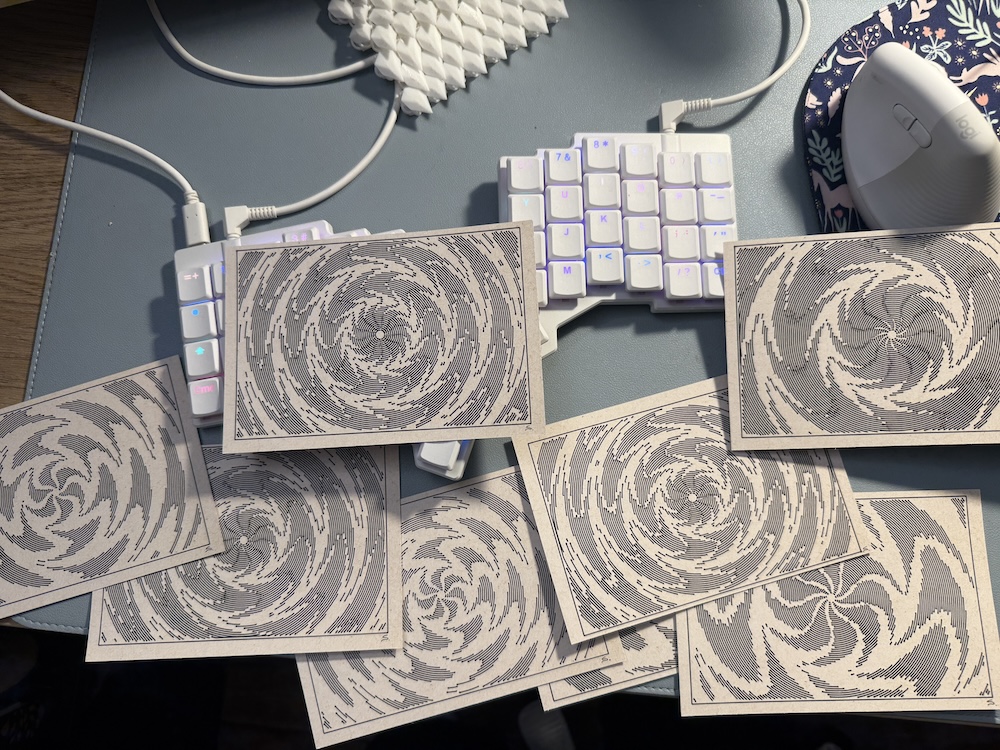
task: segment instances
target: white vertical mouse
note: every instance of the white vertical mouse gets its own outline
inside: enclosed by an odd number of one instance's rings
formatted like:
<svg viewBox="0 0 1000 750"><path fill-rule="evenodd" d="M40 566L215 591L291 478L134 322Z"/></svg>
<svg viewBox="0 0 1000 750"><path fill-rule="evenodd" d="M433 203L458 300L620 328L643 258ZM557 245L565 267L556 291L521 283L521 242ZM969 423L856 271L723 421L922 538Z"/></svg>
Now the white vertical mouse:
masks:
<svg viewBox="0 0 1000 750"><path fill-rule="evenodd" d="M904 229L948 226L995 221L1000 210L1000 143L992 127L970 99L946 75L940 67L897 43L884 43L875 50L852 81L844 102L841 137L847 182L857 210L867 226L873 229Z"/></svg>

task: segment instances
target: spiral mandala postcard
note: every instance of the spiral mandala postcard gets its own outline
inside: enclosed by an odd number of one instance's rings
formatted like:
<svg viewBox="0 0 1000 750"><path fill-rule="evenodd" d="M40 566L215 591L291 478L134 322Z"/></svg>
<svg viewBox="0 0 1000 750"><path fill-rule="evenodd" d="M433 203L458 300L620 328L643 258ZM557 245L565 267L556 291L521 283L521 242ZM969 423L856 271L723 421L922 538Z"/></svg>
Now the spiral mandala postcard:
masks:
<svg viewBox="0 0 1000 750"><path fill-rule="evenodd" d="M514 439L515 448L567 628L574 643L663 617L731 593L864 553L864 534L839 452L818 450L733 453L728 449L729 400L724 376L554 424L535 437Z"/></svg>
<svg viewBox="0 0 1000 750"><path fill-rule="evenodd" d="M686 611L677 618L681 715L846 712L996 710L1000 643L990 580L979 491L903 492L898 494L872 493L858 495L863 520L873 541L871 556L848 560Z"/></svg>
<svg viewBox="0 0 1000 750"><path fill-rule="evenodd" d="M600 639L574 646L567 638L518 469L510 469L402 500L403 649L298 657L298 666L316 746L323 747L532 688L559 679L622 662L618 638Z"/></svg>
<svg viewBox="0 0 1000 750"><path fill-rule="evenodd" d="M173 357L0 410L0 617L6 617L224 551L224 544L179 359Z"/></svg>
<svg viewBox="0 0 1000 750"><path fill-rule="evenodd" d="M231 247L226 250L226 319L233 322L226 334L226 369L223 450L227 453L356 446L512 436L527 433L545 424L532 229L529 221L422 233L406 233L267 247Z"/></svg>
<svg viewBox="0 0 1000 750"><path fill-rule="evenodd" d="M733 385L732 442L734 450L991 443L1000 443L1000 241L995 223L946 230L918 232L868 232L729 244L725 252L728 369Z"/></svg>
<svg viewBox="0 0 1000 750"><path fill-rule="evenodd" d="M92 596L87 661L103 661L322 652L402 647L398 448L374 447L224 456L217 445L203 449L226 544L225 553L112 586Z"/></svg>
<svg viewBox="0 0 1000 750"><path fill-rule="evenodd" d="M677 674L675 618L671 617L659 622L645 623L639 626L626 628L617 633L622 647L622 664L585 673L539 687L538 692L544 710L551 710Z"/></svg>

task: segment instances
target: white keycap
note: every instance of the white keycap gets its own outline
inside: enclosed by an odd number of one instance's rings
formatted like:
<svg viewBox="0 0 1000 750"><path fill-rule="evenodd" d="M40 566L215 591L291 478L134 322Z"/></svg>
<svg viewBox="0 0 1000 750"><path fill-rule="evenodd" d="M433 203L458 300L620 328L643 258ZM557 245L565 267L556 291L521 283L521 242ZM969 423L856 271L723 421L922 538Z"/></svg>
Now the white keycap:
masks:
<svg viewBox="0 0 1000 750"><path fill-rule="evenodd" d="M508 164L507 176L508 180L507 190L512 193L541 193L544 188L544 184L541 159L537 157L511 157Z"/></svg>
<svg viewBox="0 0 1000 750"><path fill-rule="evenodd" d="M698 153L695 160L696 166L697 182L699 186L717 186L728 185L732 183L732 175L729 154L721 153Z"/></svg>
<svg viewBox="0 0 1000 750"><path fill-rule="evenodd" d="M317 227L309 227L300 231L286 232L282 234L282 241L285 243L310 242L319 239L319 233Z"/></svg>
<svg viewBox="0 0 1000 750"><path fill-rule="evenodd" d="M225 309L225 304L223 300L215 300L215 309L219 334L224 333Z"/></svg>
<svg viewBox="0 0 1000 750"><path fill-rule="evenodd" d="M721 263L707 262L702 264L703 285L704 297L707 299L718 299L724 297L724 282L723 267Z"/></svg>
<svg viewBox="0 0 1000 750"><path fill-rule="evenodd" d="M211 270L209 266L205 266L182 271L177 273L177 292L180 303L184 304L204 301L212 298Z"/></svg>
<svg viewBox="0 0 1000 750"><path fill-rule="evenodd" d="M623 144L620 149L620 156L621 174L624 179L633 179L656 178L657 173L656 152L651 144Z"/></svg>
<svg viewBox="0 0 1000 750"><path fill-rule="evenodd" d="M541 308L548 306L548 289L547 274L546 270L536 270L536 292L538 299L538 306Z"/></svg>
<svg viewBox="0 0 1000 750"><path fill-rule="evenodd" d="M695 185L695 175L692 157L690 153L682 152L661 152L658 156L659 180L661 187L691 187Z"/></svg>
<svg viewBox="0 0 1000 750"><path fill-rule="evenodd" d="M218 330L215 313L215 302L204 302L198 304L182 306L180 309L182 336L185 341L191 341L218 336Z"/></svg>
<svg viewBox="0 0 1000 750"><path fill-rule="evenodd" d="M224 297L224 262L217 262L212 264L211 269L213 290L215 297Z"/></svg>
<svg viewBox="0 0 1000 750"><path fill-rule="evenodd" d="M626 253L659 253L661 249L661 237L659 221L655 218L627 217L624 221L624 248Z"/></svg>
<svg viewBox="0 0 1000 750"><path fill-rule="evenodd" d="M221 373L220 345L218 339L210 339L203 341L190 343L185 345L183 350L186 370L188 377L192 379L213 376Z"/></svg>
<svg viewBox="0 0 1000 750"><path fill-rule="evenodd" d="M584 258L585 247L584 236L584 224L555 224L547 227L547 253L550 260L580 260Z"/></svg>
<svg viewBox="0 0 1000 750"><path fill-rule="evenodd" d="M657 256L651 255L635 255L626 257L626 287L631 291L654 291L663 289L663 266Z"/></svg>
<svg viewBox="0 0 1000 750"><path fill-rule="evenodd" d="M701 226L701 237L702 259L707 260L722 260L724 252L724 242L737 240L735 227L730 225Z"/></svg>
<svg viewBox="0 0 1000 750"><path fill-rule="evenodd" d="M587 247L596 246L623 246L621 211L587 211L585 216L586 240Z"/></svg>
<svg viewBox="0 0 1000 750"><path fill-rule="evenodd" d="M622 182L623 202L623 213L627 216L655 216L658 212L658 188L655 180L626 180Z"/></svg>
<svg viewBox="0 0 1000 750"><path fill-rule="evenodd" d="M698 190L699 214L703 223L729 223L735 219L733 193L731 188L710 188Z"/></svg>
<svg viewBox="0 0 1000 750"><path fill-rule="evenodd" d="M663 242L663 256L669 262L696 261L700 259L699 227L695 226L670 226L662 228Z"/></svg>
<svg viewBox="0 0 1000 750"><path fill-rule="evenodd" d="M585 263L581 261L561 261L550 263L548 268L549 284L549 298L583 298L586 293L586 276Z"/></svg>
<svg viewBox="0 0 1000 750"><path fill-rule="evenodd" d="M544 232L538 231L533 232L534 238L534 251L536 268L544 268L546 264L546 236Z"/></svg>
<svg viewBox="0 0 1000 750"><path fill-rule="evenodd" d="M596 209L617 209L621 207L621 193L620 178L615 174L604 174L599 173L585 175L583 184L584 192L584 202L587 210Z"/></svg>
<svg viewBox="0 0 1000 750"><path fill-rule="evenodd" d="M461 441L448 441L444 442L427 442L420 445L418 449L418 460L439 470L449 470L453 468L458 458L461 446Z"/></svg>
<svg viewBox="0 0 1000 750"><path fill-rule="evenodd" d="M579 149L572 148L567 150L551 149L544 152L546 183L550 185L557 184L579 184L582 180L582 172L581 155Z"/></svg>
<svg viewBox="0 0 1000 750"><path fill-rule="evenodd" d="M660 212L661 222L665 224L692 224L697 223L698 216L696 194L694 189L679 188L660 189Z"/></svg>
<svg viewBox="0 0 1000 750"><path fill-rule="evenodd" d="M206 417L221 413L223 409L223 391L222 380L219 376L193 381L188 384L192 411L194 417Z"/></svg>
<svg viewBox="0 0 1000 750"><path fill-rule="evenodd" d="M592 248L587 250L587 271L588 283L598 285L615 285L624 283L623 252L621 248Z"/></svg>
<svg viewBox="0 0 1000 750"><path fill-rule="evenodd" d="M535 230L543 230L545 223L544 195L536 194L529 195L508 195L510 221L519 221L526 220L531 221Z"/></svg>
<svg viewBox="0 0 1000 750"><path fill-rule="evenodd" d="M665 264L663 268L666 288L666 297L673 299L697 299L702 297L700 263L675 263L673 264Z"/></svg>
<svg viewBox="0 0 1000 750"><path fill-rule="evenodd" d="M561 186L551 186L545 189L545 199L548 222L583 222L583 189L579 186L563 185Z"/></svg>
<svg viewBox="0 0 1000 750"><path fill-rule="evenodd" d="M613 137L593 136L583 141L583 168L585 172L617 172L619 168L618 149Z"/></svg>

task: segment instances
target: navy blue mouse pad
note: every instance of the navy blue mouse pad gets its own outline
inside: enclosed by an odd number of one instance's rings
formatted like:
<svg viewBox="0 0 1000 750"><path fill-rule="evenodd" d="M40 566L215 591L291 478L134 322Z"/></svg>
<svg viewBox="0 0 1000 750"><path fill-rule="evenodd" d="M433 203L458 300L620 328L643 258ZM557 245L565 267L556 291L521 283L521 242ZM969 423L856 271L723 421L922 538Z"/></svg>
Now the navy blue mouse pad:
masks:
<svg viewBox="0 0 1000 750"><path fill-rule="evenodd" d="M894 41L942 67L945 72L977 106L1000 136L1000 3L993 0L908 0L889 4L841 34L820 58L807 83L801 123L805 146L805 160L821 230L825 232L861 231L867 228L857 213L846 182L841 144L841 129L843 105L855 76L878 45Z"/></svg>

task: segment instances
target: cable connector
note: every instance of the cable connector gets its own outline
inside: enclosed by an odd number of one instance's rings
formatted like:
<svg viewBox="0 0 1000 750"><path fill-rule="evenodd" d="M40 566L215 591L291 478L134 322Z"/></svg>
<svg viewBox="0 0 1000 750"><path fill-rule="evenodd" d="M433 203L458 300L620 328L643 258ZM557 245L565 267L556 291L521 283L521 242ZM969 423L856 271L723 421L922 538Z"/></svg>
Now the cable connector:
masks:
<svg viewBox="0 0 1000 750"><path fill-rule="evenodd" d="M211 241L206 207L204 203L197 199L182 206L182 216L186 246L191 246L205 244Z"/></svg>
<svg viewBox="0 0 1000 750"><path fill-rule="evenodd" d="M224 211L223 229L226 239L232 240L240 238L245 227L252 222L279 218L275 206L249 207L244 205L238 206L226 207Z"/></svg>
<svg viewBox="0 0 1000 750"><path fill-rule="evenodd" d="M660 115L660 128L662 133L672 133L676 132L677 127L684 119L686 115L698 112L707 111L713 108L715 104L713 100L708 98L688 101L675 100L661 104Z"/></svg>

